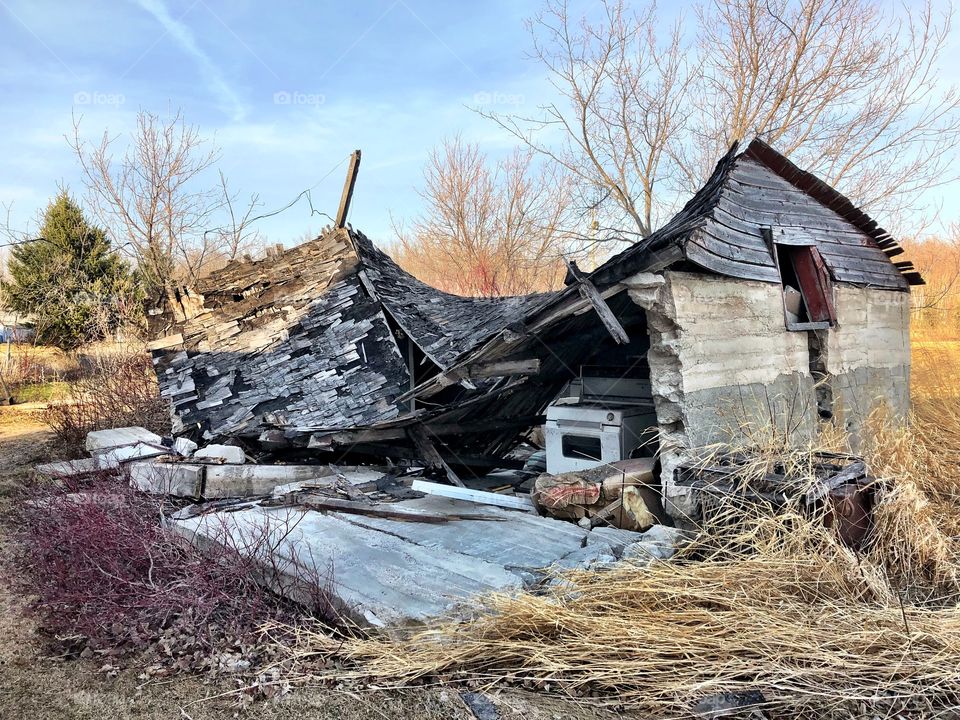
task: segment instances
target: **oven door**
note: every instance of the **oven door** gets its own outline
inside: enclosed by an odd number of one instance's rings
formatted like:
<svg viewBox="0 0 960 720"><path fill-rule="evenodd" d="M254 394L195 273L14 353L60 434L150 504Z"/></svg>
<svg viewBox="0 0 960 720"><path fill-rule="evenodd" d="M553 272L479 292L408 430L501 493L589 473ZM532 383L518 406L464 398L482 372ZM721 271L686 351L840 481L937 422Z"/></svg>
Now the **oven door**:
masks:
<svg viewBox="0 0 960 720"><path fill-rule="evenodd" d="M547 420L546 427L547 472L553 474L588 469L621 459L621 429L619 425L608 425L596 423L572 422L561 420Z"/></svg>

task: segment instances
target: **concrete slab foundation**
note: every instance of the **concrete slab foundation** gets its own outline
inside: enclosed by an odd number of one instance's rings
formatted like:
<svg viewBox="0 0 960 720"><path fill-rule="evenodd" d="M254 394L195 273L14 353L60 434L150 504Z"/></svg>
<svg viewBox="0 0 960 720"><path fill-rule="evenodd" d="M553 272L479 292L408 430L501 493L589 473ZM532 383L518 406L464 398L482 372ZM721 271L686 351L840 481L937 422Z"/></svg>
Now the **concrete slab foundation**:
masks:
<svg viewBox="0 0 960 720"><path fill-rule="evenodd" d="M440 497L429 497L382 506L444 514L483 515L492 520L458 520L440 524L413 523L334 512L324 513L304 509L254 507L232 512L219 512L170 522L180 533L199 541L225 543L251 554L269 546L270 562L294 580L314 579L331 591L339 611L356 622L377 626L417 623L449 611L480 593L517 591L546 577L550 568L572 567L595 558L618 558L627 542L641 539L640 533L589 531L570 523L536 515Z"/></svg>

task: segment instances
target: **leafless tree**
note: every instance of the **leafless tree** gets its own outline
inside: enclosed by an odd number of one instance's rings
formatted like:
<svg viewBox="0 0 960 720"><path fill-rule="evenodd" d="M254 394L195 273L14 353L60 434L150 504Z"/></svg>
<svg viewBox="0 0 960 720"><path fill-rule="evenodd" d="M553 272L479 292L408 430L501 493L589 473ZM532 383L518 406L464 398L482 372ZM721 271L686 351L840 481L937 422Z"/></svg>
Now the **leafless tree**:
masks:
<svg viewBox="0 0 960 720"><path fill-rule="evenodd" d="M179 112L167 117L140 110L137 116L136 128L121 156L114 152L118 139L105 131L98 144L81 139L79 118L75 118L71 144L81 164L92 210L114 236L116 246L134 255L149 291L162 291L179 282L194 283L203 273L236 257L246 243L256 240L253 212L260 202L253 195L245 211L235 208L236 196L230 194L223 173L217 187L206 178L218 159L218 150L202 137L198 128L187 123Z"/></svg>
<svg viewBox="0 0 960 720"><path fill-rule="evenodd" d="M678 24L664 41L660 39L653 5L640 14L630 13L623 3L605 2L603 22L572 21L565 3L552 2L531 22L535 57L547 68L551 81L564 101L545 106L541 116L488 114L537 153L547 156L576 179L590 209L595 210L612 203L627 217L632 227L641 235L649 234L657 219L658 208L655 202L661 183L670 183L672 172L668 165L671 142L683 124L689 78ZM559 144L552 144L556 129L561 131Z"/></svg>
<svg viewBox="0 0 960 720"><path fill-rule="evenodd" d="M921 240L906 240L902 243L918 271L923 275L926 285L911 288L911 306L921 327L952 326L953 333L960 329L960 296L956 291L960 278L960 226L954 224L948 236Z"/></svg>
<svg viewBox="0 0 960 720"><path fill-rule="evenodd" d="M432 152L424 171L425 186L421 193L428 206L408 232L397 226L398 247L394 250L400 264L424 281L446 291L467 295L492 296L518 294L555 287L563 278L561 255L579 250L583 243L563 230L570 225L571 185L560 171L535 163L532 152L517 151L501 162L491 163L476 145L465 143L458 136Z"/></svg>
<svg viewBox="0 0 960 720"><path fill-rule="evenodd" d="M758 134L864 206L895 218L917 200L919 194L952 178L950 160L960 138L960 96L955 88L939 89L937 72L952 22L949 11L937 19L929 0L919 11L907 11L899 22L872 0L738 0L734 2L715 1L699 10L704 88L693 97L700 100L697 117L718 116L706 141L718 151L735 139Z"/></svg>
<svg viewBox="0 0 960 720"><path fill-rule="evenodd" d="M193 276L202 276L260 248L263 244L261 235L255 224L258 218L255 213L262 205L258 194L254 193L249 198L245 206L238 204L238 194L231 193L225 174L220 170L218 192L220 225L203 231L202 241L185 250L188 266L194 269Z"/></svg>
<svg viewBox="0 0 960 720"><path fill-rule="evenodd" d="M545 68L563 100L526 115L485 113L526 144L572 173L586 197L593 196L606 223L646 236L673 210L677 200L701 184L715 159L735 140L760 136L871 210L892 219L917 205L923 192L956 176L949 169L960 139L960 94L937 84L937 72L952 21L949 12L938 18L929 2L920 10L904 9L899 17L867 0L706 0L696 8L692 30L682 34L680 21L665 33L655 5L633 13L624 0L604 0L599 21L573 17L565 0L549 0L544 10L530 22L535 57Z"/></svg>

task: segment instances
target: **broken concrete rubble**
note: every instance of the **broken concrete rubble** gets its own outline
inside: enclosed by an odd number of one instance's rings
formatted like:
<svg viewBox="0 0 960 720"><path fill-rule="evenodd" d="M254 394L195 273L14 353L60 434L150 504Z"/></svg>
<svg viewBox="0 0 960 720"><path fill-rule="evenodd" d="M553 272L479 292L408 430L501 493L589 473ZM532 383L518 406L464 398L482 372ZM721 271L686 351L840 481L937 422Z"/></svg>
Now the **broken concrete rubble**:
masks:
<svg viewBox="0 0 960 720"><path fill-rule="evenodd" d="M119 461L106 457L97 456L89 458L83 458L75 460L46 463L35 466L33 470L36 475L49 479L57 480L68 479L80 479L103 472L114 474L119 470Z"/></svg>
<svg viewBox="0 0 960 720"><path fill-rule="evenodd" d="M153 433L142 427L125 427L93 431L87 434L85 449L92 455L99 454L119 447L134 446L141 443L148 445L163 446L163 437Z"/></svg>
<svg viewBox="0 0 960 720"><path fill-rule="evenodd" d="M204 466L184 463L164 463L134 462L127 468L131 487L149 494L177 497L198 498L203 495L203 478Z"/></svg>
<svg viewBox="0 0 960 720"><path fill-rule="evenodd" d="M186 437L179 437L175 439L173 446L173 450L178 454L184 457L190 457L199 448L198 444Z"/></svg>
<svg viewBox="0 0 960 720"><path fill-rule="evenodd" d="M665 560L673 557L679 549L690 542L692 535L687 531L677 528L660 525L655 525L640 535L637 540L624 547L621 555L622 559L645 564L657 560Z"/></svg>
<svg viewBox="0 0 960 720"><path fill-rule="evenodd" d="M242 448L230 445L216 444L211 444L193 451L192 458L206 460L207 459L220 461L227 464L240 465L246 463L246 457Z"/></svg>
<svg viewBox="0 0 960 720"><path fill-rule="evenodd" d="M272 493L276 487L302 481L337 478L337 471L326 465L214 465L203 463L181 462L156 462L152 463L134 463L131 467L131 480L135 481L137 489L154 494L163 494L183 497L212 499L235 497L260 496Z"/></svg>

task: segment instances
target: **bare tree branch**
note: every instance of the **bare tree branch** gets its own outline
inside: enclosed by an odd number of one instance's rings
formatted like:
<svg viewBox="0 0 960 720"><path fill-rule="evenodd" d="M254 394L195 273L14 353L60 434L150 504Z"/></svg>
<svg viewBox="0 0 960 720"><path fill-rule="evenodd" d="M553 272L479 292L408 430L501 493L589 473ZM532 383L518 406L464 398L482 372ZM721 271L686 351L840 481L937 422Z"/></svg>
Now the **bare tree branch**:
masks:
<svg viewBox="0 0 960 720"><path fill-rule="evenodd" d="M534 58L544 67L562 100L525 115L484 113L533 151L572 175L583 206L604 224L647 235L670 215L678 198L698 188L731 141L760 136L868 209L894 222L924 206L924 192L958 177L952 166L960 140L960 92L939 85L937 74L952 23L949 11L937 16L929 0L920 10L904 8L900 19L868 0L705 0L697 7L688 45L678 23L665 35L655 4L633 13L624 0L603 0L600 20L572 17L565 0L548 0L545 10L530 21Z"/></svg>
<svg viewBox="0 0 960 720"><path fill-rule="evenodd" d="M571 224L571 189L569 181L554 167L535 166L532 153L518 151L500 163L490 164L477 147L456 138L433 151L424 172L425 187L421 194L427 204L427 211L413 223L411 233L394 224L399 241L395 253L400 264L421 279L437 287L458 294L488 296L517 294L556 287L563 278L561 255L582 249L583 244L563 229Z"/></svg>

